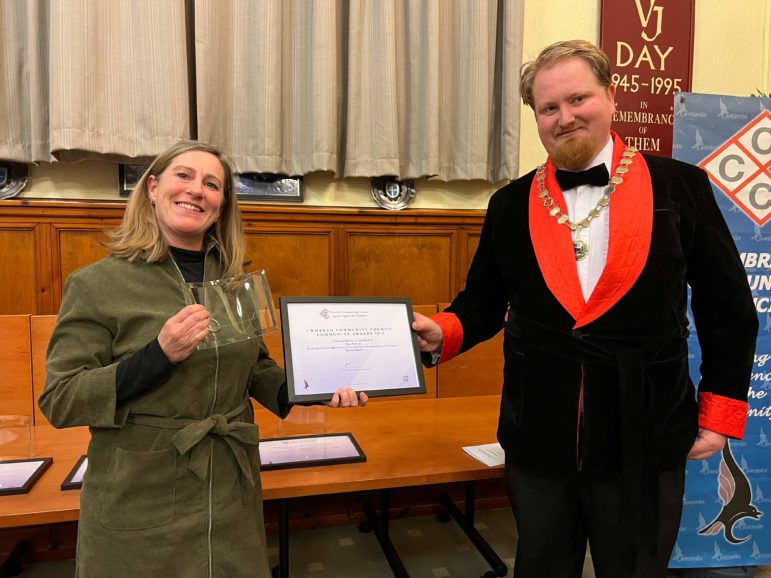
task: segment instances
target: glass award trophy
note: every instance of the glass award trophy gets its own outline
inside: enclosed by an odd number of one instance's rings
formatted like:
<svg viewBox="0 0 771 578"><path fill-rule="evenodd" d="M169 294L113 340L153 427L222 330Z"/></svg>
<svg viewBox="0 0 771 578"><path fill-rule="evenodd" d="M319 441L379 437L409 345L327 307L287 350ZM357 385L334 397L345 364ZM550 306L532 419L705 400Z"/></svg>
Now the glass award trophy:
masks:
<svg viewBox="0 0 771 578"><path fill-rule="evenodd" d="M241 276L194 283L185 283L187 304L201 304L208 310L211 316L208 335L198 346L198 350L221 346L261 336L278 330L277 316L267 278L263 269Z"/></svg>

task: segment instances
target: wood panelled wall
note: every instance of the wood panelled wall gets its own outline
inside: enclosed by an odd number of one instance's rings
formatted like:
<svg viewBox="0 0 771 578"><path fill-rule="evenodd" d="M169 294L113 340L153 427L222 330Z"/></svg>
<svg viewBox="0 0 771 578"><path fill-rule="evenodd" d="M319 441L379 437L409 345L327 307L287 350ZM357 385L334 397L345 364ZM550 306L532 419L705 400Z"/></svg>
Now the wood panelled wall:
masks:
<svg viewBox="0 0 771 578"><path fill-rule="evenodd" d="M265 269L275 298L284 295L340 295L410 297L415 305L449 302L462 287L467 270L477 245L484 215L483 211L406 210L397 212L383 210L328 208L293 206L242 205L250 270ZM0 314L57 314L60 302L62 287L67 276L77 268L101 258L106 252L101 245L104 230L116 226L123 216L124 202L57 202L24 200L0 201Z"/></svg>

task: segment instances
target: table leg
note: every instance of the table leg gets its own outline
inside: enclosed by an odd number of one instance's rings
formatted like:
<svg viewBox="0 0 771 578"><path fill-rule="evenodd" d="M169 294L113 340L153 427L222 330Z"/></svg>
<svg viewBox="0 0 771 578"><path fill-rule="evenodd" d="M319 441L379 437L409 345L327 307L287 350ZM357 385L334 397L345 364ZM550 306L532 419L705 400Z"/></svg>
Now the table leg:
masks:
<svg viewBox="0 0 771 578"><path fill-rule="evenodd" d="M403 563L390 539L389 530L390 509L389 498L389 491L385 489L380 491L380 515L378 515L371 503L366 501L364 508L368 521L376 536L383 552L395 577L396 578L410 578L403 564Z"/></svg>
<svg viewBox="0 0 771 578"><path fill-rule="evenodd" d="M475 491L474 482L467 482L465 488L465 513L461 511L447 494L440 495L440 500L448 512L457 523L491 567L495 576L506 576L508 569L505 564L474 526L475 510L474 500L475 498Z"/></svg>
<svg viewBox="0 0 771 578"><path fill-rule="evenodd" d="M27 540L20 540L14 547L0 566L0 578L8 578L18 576L22 571L22 564L28 553L31 549L31 543Z"/></svg>
<svg viewBox="0 0 771 578"><path fill-rule="evenodd" d="M277 565L271 569L273 578L289 578L289 498L284 498L279 500L279 560Z"/></svg>

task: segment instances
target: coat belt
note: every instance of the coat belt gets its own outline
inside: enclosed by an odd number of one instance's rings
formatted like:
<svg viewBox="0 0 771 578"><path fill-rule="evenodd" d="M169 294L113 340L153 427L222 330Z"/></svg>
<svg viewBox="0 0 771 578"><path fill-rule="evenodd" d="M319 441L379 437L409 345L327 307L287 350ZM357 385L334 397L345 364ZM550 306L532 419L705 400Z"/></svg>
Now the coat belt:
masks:
<svg viewBox="0 0 771 578"><path fill-rule="evenodd" d="M203 419L198 420L141 415L131 415L127 421L134 424L159 428L180 430L172 436L172 442L181 456L189 453L189 469L202 481L206 479L208 474L208 467L211 457L211 443L202 443L209 434L219 436L227 445L234 457L244 478L251 487L256 484L244 445L258 446L259 442L259 429L256 424L236 421L231 421L243 414L248 408L249 400L245 399L238 407L225 414L213 414Z"/></svg>
<svg viewBox="0 0 771 578"><path fill-rule="evenodd" d="M643 346L635 348L624 345L608 350L583 338L579 333L574 334L560 331L529 318L511 313L505 325L505 332L515 339L552 355L576 361L615 367L618 376L620 408L620 438L622 453L622 507L620 513L620 523L627 538L623 545L623 558L633 572L636 568L636 547L640 542L655 556L657 548L659 502L658 458L655 440L656 424L652 393L646 378L646 368L655 361L661 348L672 340L686 337L679 328L648 340Z"/></svg>

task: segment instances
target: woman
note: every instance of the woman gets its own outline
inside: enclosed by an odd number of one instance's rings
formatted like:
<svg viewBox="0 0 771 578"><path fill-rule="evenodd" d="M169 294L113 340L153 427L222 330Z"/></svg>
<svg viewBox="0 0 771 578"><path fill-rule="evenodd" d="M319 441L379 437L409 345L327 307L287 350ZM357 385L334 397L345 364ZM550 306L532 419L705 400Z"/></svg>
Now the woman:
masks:
<svg viewBox="0 0 771 578"><path fill-rule="evenodd" d="M251 339L219 347L196 349L207 336L211 316L201 304L186 305L184 283L243 275L245 245L231 167L216 148L199 142L183 141L154 160L128 201L124 218L106 245L112 254L71 274L65 285L59 316L48 350L46 386L38 404L54 427L90 426L92 437L88 452L89 464L82 489L77 555L78 576L269 576L264 531L259 473L258 428L254 424L250 396L281 417L289 412L284 371L271 359L261 339ZM339 389L329 405L364 405L367 395Z"/></svg>

